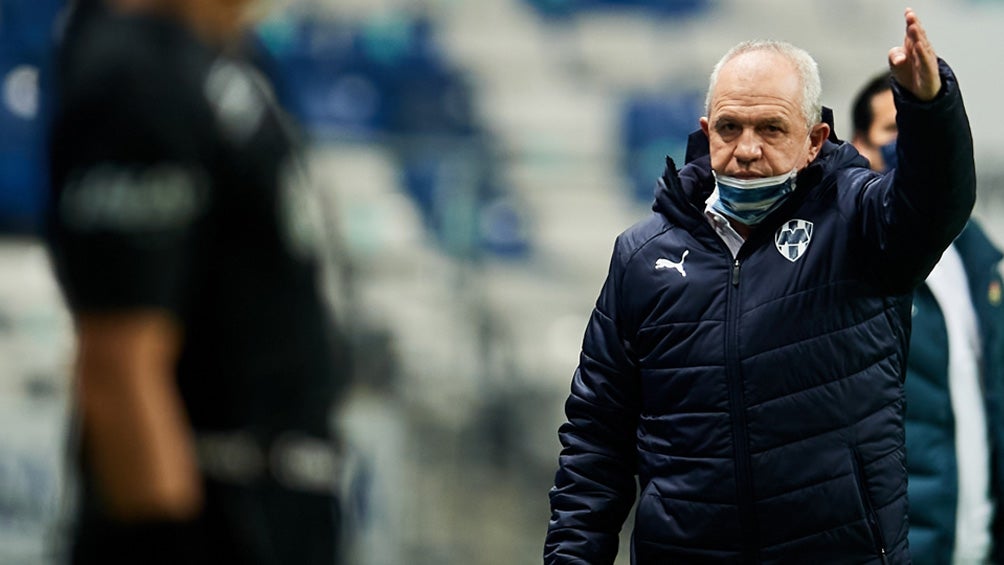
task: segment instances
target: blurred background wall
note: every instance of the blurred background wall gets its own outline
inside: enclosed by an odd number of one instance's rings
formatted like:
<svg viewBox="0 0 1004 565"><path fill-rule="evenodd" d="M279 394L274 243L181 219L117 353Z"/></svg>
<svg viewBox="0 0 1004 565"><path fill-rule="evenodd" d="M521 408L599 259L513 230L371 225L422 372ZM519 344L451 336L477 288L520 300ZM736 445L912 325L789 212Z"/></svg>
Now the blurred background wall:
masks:
<svg viewBox="0 0 1004 565"><path fill-rule="evenodd" d="M313 182L322 195L331 236L330 300L354 352L354 387L332 423L344 429L352 447L345 466L347 500L351 509L352 565L538 563L548 516L547 496L560 448L556 433L587 318L604 277L615 235L646 214L665 154L682 161L685 135L697 127L709 70L725 50L743 38L783 38L809 50L821 65L825 104L835 110L837 135L850 137L850 101L860 85L884 67L887 50L902 39L902 4L885 0L280 0L256 31L254 49L263 71L276 80L278 93L309 134ZM0 0L0 281L0 563L57 563L49 542L60 539L68 483L63 474L65 441L72 436L68 408L71 331L38 240L45 189L43 134L51 92L49 55L61 0ZM998 101L1004 7L1002 0L914 0L938 53L953 65L963 86L976 142L980 192L976 213L999 243L1004 241L1004 109Z"/></svg>

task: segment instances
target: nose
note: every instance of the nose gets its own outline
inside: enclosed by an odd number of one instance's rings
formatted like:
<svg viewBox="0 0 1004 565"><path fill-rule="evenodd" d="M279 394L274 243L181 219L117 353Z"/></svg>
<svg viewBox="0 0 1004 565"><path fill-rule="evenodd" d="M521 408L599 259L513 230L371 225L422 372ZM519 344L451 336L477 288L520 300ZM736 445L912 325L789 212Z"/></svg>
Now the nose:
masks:
<svg viewBox="0 0 1004 565"><path fill-rule="evenodd" d="M733 155L739 165L748 165L759 159L762 154L762 150L760 142L756 134L751 128L746 128L742 133L737 140Z"/></svg>

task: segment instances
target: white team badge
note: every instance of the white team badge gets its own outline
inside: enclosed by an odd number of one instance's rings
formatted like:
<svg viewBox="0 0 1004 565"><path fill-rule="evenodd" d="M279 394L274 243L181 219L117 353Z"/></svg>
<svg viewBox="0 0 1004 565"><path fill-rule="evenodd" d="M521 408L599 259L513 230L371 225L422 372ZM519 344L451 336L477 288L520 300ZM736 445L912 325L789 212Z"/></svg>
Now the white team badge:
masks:
<svg viewBox="0 0 1004 565"><path fill-rule="evenodd" d="M670 269L674 269L678 271L683 278L687 276L683 266L686 257L689 253L689 249L684 251L679 261L675 262L668 259L662 258L657 259L655 266L655 270Z"/></svg>
<svg viewBox="0 0 1004 565"><path fill-rule="evenodd" d="M775 245L780 254L790 261L793 262L797 260L804 254L808 247L812 237L813 229L813 223L809 221L800 219L794 219L786 222L778 229L775 235Z"/></svg>

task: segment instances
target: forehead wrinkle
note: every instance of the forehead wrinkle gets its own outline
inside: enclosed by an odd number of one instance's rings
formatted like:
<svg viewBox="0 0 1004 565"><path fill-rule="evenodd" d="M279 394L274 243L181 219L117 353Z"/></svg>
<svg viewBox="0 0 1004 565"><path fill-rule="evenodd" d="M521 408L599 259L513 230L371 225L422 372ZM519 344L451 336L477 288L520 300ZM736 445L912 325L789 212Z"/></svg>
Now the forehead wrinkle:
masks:
<svg viewBox="0 0 1004 565"><path fill-rule="evenodd" d="M802 91L800 79L792 62L779 54L767 52L751 52L740 55L729 61L722 69L714 89L710 111L712 114L730 110L733 106L743 114L747 114L758 109L774 107L780 116L802 115L801 103Z"/></svg>

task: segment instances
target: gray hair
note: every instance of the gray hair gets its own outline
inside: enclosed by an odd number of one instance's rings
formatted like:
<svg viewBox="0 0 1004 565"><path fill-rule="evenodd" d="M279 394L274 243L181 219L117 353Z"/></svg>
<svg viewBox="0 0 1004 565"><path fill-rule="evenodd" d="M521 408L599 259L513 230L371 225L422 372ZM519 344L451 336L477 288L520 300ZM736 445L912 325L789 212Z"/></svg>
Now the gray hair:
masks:
<svg viewBox="0 0 1004 565"><path fill-rule="evenodd" d="M713 69L711 75L705 103L707 113L710 118L712 97L721 69L730 61L740 55L752 52L765 51L773 52L781 55L788 59L795 66L801 80L802 88L802 111L808 128L820 122L822 109L821 96L822 89L817 63L806 51L787 42L771 40L754 40L742 42L730 49L718 62Z"/></svg>

